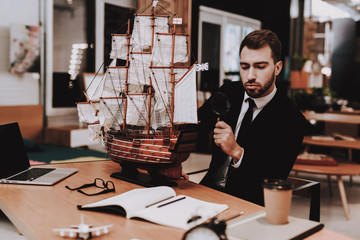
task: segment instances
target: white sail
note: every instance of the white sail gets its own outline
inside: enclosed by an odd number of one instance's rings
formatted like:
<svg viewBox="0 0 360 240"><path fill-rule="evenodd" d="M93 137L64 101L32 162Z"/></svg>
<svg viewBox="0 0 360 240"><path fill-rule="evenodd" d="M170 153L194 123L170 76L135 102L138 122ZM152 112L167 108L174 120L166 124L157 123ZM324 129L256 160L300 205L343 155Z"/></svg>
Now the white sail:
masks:
<svg viewBox="0 0 360 240"><path fill-rule="evenodd" d="M89 103L90 102L78 103L77 105L79 120L80 122L84 122L88 124L89 134L89 140L93 141L99 138L100 136L99 134L101 126L99 123L99 107L100 103L99 102L95 102Z"/></svg>
<svg viewBox="0 0 360 240"><path fill-rule="evenodd" d="M96 75L92 78L90 83L88 85L86 91L86 93L89 99L93 101L99 101L99 100L102 95L103 83L104 85L105 79L105 75L103 75L99 74L101 75Z"/></svg>
<svg viewBox="0 0 360 240"><path fill-rule="evenodd" d="M150 69L147 67L150 65L144 66L138 64L140 63L134 63L132 62L129 68L128 81L129 84L140 85L149 85L150 79L149 80L150 74Z"/></svg>
<svg viewBox="0 0 360 240"><path fill-rule="evenodd" d="M115 98L117 99L102 99L100 104L99 113L99 119L100 125L101 125L105 127L105 129L111 129L109 128L119 129L120 127L119 125L122 123L123 115L124 100L119 98Z"/></svg>
<svg viewBox="0 0 360 240"><path fill-rule="evenodd" d="M148 112L148 97L145 95L130 95L132 96L128 96L127 106L126 117L126 123L132 125L143 126L147 126L148 124L148 118L147 120Z"/></svg>
<svg viewBox="0 0 360 240"><path fill-rule="evenodd" d="M99 121L98 111L99 107L99 103L98 102L86 103L88 102L84 103L78 103L77 106L78 113L79 119L80 122L84 122L88 124L93 124Z"/></svg>
<svg viewBox="0 0 360 240"><path fill-rule="evenodd" d="M106 130L107 129L111 128L119 130L123 122L124 114L125 99L116 98L118 99L102 99L100 107L100 115L99 120L101 125L105 126ZM142 126L146 126L148 121L147 116L148 109L147 108L147 97L144 95L129 95L127 99L127 104L126 123L132 125Z"/></svg>
<svg viewBox="0 0 360 240"><path fill-rule="evenodd" d="M151 58L152 57L150 53L138 54L140 53L131 53L130 56L130 60L131 64L135 64L140 67L146 67L150 66Z"/></svg>
<svg viewBox="0 0 360 240"><path fill-rule="evenodd" d="M146 50L146 49L150 49L153 40L152 35L152 17L150 16L136 16L134 21L133 34L132 32L131 45L132 45L131 50L133 52L142 52ZM154 31L156 32L169 33L168 17L155 17L155 24Z"/></svg>
<svg viewBox="0 0 360 240"><path fill-rule="evenodd" d="M151 77L152 81L152 85L155 91L153 112L151 114L152 118L151 119L151 125L155 130L159 127L166 126L170 126L171 116L171 99L172 95L171 92L172 88L171 79L171 68L153 68ZM175 82L178 82L188 70L187 68L176 68L173 70L175 78Z"/></svg>
<svg viewBox="0 0 360 240"><path fill-rule="evenodd" d="M113 35L112 38L112 46L110 56L111 59L120 59L127 60L128 47L127 44L127 36L125 35Z"/></svg>
<svg viewBox="0 0 360 240"><path fill-rule="evenodd" d="M118 67L109 67L107 70L105 78L106 78L103 85L102 97L119 97L121 92L124 92L125 88L126 78L126 73L127 69L123 67L122 68Z"/></svg>
<svg viewBox="0 0 360 240"><path fill-rule="evenodd" d="M151 79L155 92L155 97L157 100L155 106L154 105L155 110L161 111L162 110L166 110L170 111L171 86L170 79L171 81L170 69L152 69Z"/></svg>
<svg viewBox="0 0 360 240"><path fill-rule="evenodd" d="M172 86L170 82L171 78L170 69L152 69L151 80L152 78L152 85L154 89L155 93L153 99L153 111L151 115L152 116L151 121L151 126L155 129L159 128L158 127L170 125L171 115L171 90Z"/></svg>
<svg viewBox="0 0 360 240"><path fill-rule="evenodd" d="M100 137L100 133L101 125L99 124L95 124L91 125L88 125L89 133L89 139L93 141L99 139Z"/></svg>
<svg viewBox="0 0 360 240"><path fill-rule="evenodd" d="M155 25L154 32L163 33L168 33L169 31L169 18L167 15L166 17L162 16L158 16L156 17L155 18Z"/></svg>
<svg viewBox="0 0 360 240"><path fill-rule="evenodd" d="M154 44L153 55L152 61L154 66L170 66L172 58L172 35L163 35L157 34L156 40ZM186 36L175 35L174 48L174 63L183 62L188 62L188 44Z"/></svg>
<svg viewBox="0 0 360 240"><path fill-rule="evenodd" d="M174 123L190 123L197 124L198 120L197 117L196 82L196 73L194 65L193 65L190 71L175 85L174 114Z"/></svg>
<svg viewBox="0 0 360 240"><path fill-rule="evenodd" d="M168 67L168 69L159 69L154 68L152 71L151 77L153 86L155 91L155 95L157 99L159 99L155 105L155 109L158 109L157 110L166 108L170 109L171 94L171 90L172 86L170 82L171 80L171 71ZM178 82L181 77L186 73L188 69L186 68L175 68L174 70L175 82Z"/></svg>
<svg viewBox="0 0 360 240"><path fill-rule="evenodd" d="M152 101L153 101L153 106L151 113L151 120L150 124L152 128L156 130L160 127L169 126L171 125L171 115L170 100L169 98L168 104L165 109L163 100L156 95L155 96Z"/></svg>

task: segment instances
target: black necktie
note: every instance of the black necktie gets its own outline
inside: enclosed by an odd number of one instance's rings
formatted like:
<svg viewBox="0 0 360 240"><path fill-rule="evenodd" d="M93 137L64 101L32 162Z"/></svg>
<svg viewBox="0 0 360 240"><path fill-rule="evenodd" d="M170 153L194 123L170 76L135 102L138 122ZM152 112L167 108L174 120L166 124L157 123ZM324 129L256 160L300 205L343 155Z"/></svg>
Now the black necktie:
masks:
<svg viewBox="0 0 360 240"><path fill-rule="evenodd" d="M246 130L247 132L252 121L253 114L253 110L256 105L253 99L249 98L244 101L248 101L249 105L249 107L243 118L238 134L236 141L241 147L246 140ZM235 174L236 169L230 166L234 164L233 159L231 159L230 165L229 165L227 173L227 179L232 178L231 176Z"/></svg>
<svg viewBox="0 0 360 240"><path fill-rule="evenodd" d="M245 139L244 137L246 132L249 128L250 125L252 121L253 115L253 110L256 105L253 99L249 98L245 101L248 101L249 105L249 107L242 121L241 126L238 133L237 140L237 142L239 143L240 147Z"/></svg>

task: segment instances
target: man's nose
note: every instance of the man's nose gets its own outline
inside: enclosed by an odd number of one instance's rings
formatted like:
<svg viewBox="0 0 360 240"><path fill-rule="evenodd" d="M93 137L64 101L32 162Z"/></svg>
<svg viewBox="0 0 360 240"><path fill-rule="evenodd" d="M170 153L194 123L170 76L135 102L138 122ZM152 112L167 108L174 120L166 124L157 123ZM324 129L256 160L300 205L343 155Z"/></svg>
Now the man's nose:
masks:
<svg viewBox="0 0 360 240"><path fill-rule="evenodd" d="M250 67L248 73L248 80L251 80L256 79L256 72L254 68L252 67Z"/></svg>

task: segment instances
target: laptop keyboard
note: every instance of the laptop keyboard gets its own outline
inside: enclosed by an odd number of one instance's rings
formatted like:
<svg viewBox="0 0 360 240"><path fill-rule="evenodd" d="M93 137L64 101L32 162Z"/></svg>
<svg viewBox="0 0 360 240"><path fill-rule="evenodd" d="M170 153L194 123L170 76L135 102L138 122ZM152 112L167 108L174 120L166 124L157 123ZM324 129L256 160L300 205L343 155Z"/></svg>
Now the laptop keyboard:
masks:
<svg viewBox="0 0 360 240"><path fill-rule="evenodd" d="M56 169L54 168L31 168L26 171L16 175L12 177L7 179L7 180L11 180L28 181L32 181Z"/></svg>

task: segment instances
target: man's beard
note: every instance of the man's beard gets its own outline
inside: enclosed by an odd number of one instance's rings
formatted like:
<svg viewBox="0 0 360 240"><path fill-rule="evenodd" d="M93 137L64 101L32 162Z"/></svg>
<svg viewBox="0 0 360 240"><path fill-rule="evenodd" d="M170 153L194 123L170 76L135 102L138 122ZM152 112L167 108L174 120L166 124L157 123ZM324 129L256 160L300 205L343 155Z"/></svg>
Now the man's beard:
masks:
<svg viewBox="0 0 360 240"><path fill-rule="evenodd" d="M262 86L259 84L258 83L259 88L255 89L249 89L245 88L245 89L247 93L250 97L255 98L262 96L272 85L275 80L275 70L269 80L265 82L264 86Z"/></svg>

